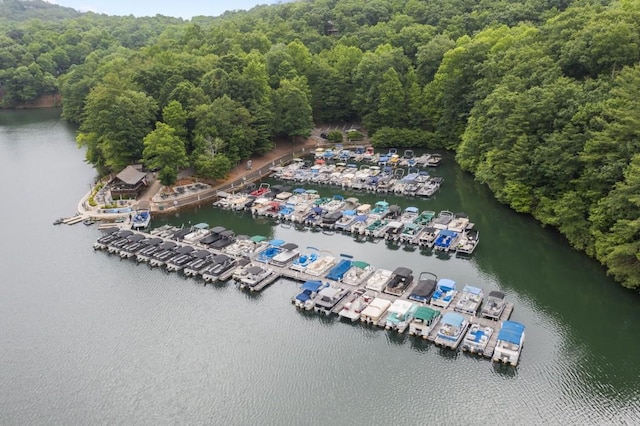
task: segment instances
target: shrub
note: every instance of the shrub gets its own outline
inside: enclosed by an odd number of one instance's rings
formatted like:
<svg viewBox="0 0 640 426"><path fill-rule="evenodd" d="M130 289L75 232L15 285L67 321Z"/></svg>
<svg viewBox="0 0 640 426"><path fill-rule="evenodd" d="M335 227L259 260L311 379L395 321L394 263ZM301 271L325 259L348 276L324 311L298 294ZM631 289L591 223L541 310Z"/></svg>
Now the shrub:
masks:
<svg viewBox="0 0 640 426"><path fill-rule="evenodd" d="M350 141L358 141L363 140L364 136L360 131L356 130L351 130L347 132L347 136Z"/></svg>
<svg viewBox="0 0 640 426"><path fill-rule="evenodd" d="M329 132L327 135L327 140L333 143L342 143L343 141L343 134L340 130L336 130Z"/></svg>

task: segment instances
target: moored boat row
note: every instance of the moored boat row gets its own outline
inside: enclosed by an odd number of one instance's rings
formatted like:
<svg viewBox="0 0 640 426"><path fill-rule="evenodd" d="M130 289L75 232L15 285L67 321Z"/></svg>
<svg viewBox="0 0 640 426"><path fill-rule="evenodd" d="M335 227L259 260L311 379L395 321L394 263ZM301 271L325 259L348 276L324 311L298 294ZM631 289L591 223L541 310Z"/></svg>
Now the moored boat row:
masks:
<svg viewBox="0 0 640 426"><path fill-rule="evenodd" d="M367 262L353 260L349 255L335 255L309 246L306 251L299 250L297 245L279 240L268 241L262 236L248 236L229 237L233 232L220 227L210 229L197 240L184 238L205 227L201 225L188 229L166 227L148 233L112 228L104 231L104 235L97 240L94 247L127 258L133 258L153 266L164 266L167 271L182 272L185 276L199 277L206 282L235 282L240 289L259 291L282 277L302 282L300 292L291 299L297 307L328 316L335 314L348 321L358 321L374 325L399 333L406 332L454 350L462 344L462 349L514 365L518 362L524 338L524 326L520 335L516 326L504 327L513 309L513 304L505 302L503 292L492 291L484 301L484 292L479 288L467 285L458 293L455 280L440 278L430 272L421 272L416 280L412 270L401 266L392 270L371 267ZM224 238L228 240L221 248L212 248L213 244ZM307 261L300 262L301 256L307 256Z"/></svg>
<svg viewBox="0 0 640 426"><path fill-rule="evenodd" d="M465 213L445 210L438 212L427 210L420 212L418 208L413 206L402 208L382 200L377 202L372 206L368 204L360 204L358 199L354 197L346 199L339 195L329 198L321 198L317 191L297 188L284 199L277 199L275 195L283 193L272 189L267 193L262 191L262 197L251 200L252 195L227 194L227 198L215 202L214 207L225 208L238 203L229 201L229 197L242 197L244 209L251 211L252 215L272 218L286 222L299 223L307 226L350 233L357 236L364 236L374 239L383 239L391 242L462 255L471 255L475 250L480 240L478 231Z"/></svg>

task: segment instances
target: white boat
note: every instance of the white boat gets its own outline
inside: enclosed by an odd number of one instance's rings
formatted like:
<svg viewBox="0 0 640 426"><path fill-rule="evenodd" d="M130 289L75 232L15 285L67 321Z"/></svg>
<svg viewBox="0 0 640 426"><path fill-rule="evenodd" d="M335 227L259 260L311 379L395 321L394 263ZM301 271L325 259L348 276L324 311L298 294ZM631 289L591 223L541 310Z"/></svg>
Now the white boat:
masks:
<svg viewBox="0 0 640 426"><path fill-rule="evenodd" d="M469 229L462 233L458 242L456 246L456 254L464 254L468 255L472 254L479 242L479 232L473 229Z"/></svg>
<svg viewBox="0 0 640 426"><path fill-rule="evenodd" d="M471 226L470 221L466 213L455 213L452 221L448 224L447 229L459 233L461 233Z"/></svg>
<svg viewBox="0 0 640 426"><path fill-rule="evenodd" d="M392 304L389 300L377 297L376 296L369 304L360 314L360 320L365 323L372 324L377 324Z"/></svg>
<svg viewBox="0 0 640 426"><path fill-rule="evenodd" d="M314 310L316 313L329 315L339 302L349 295L350 291L340 287L326 287L319 291L314 300Z"/></svg>
<svg viewBox="0 0 640 426"><path fill-rule="evenodd" d="M504 300L505 294L499 291L491 291L488 295L487 300L481 311L481 316L487 318L494 320L499 320L503 313L506 305Z"/></svg>
<svg viewBox="0 0 640 426"><path fill-rule="evenodd" d="M453 312L446 312L442 317L434 343L438 346L446 347L454 350L458 347L464 336L469 325L467 319L461 314Z"/></svg>
<svg viewBox="0 0 640 426"><path fill-rule="evenodd" d="M329 255L325 255L327 256L322 256L307 266L305 273L314 276L320 276L330 268L336 264L338 259L336 257Z"/></svg>
<svg viewBox="0 0 640 426"><path fill-rule="evenodd" d="M472 323L462 342L462 350L468 352L476 354L484 355L487 346L490 339L494 332L494 328L487 326L483 326L476 323Z"/></svg>
<svg viewBox="0 0 640 426"><path fill-rule="evenodd" d="M135 214L133 215L131 225L132 229L143 229L147 228L150 224L151 218L151 214L150 210L146 209L140 209L135 211Z"/></svg>
<svg viewBox="0 0 640 426"><path fill-rule="evenodd" d="M209 225L206 223L198 223L192 227L192 232L188 233L183 237L183 241L190 243L195 243L206 236L209 232Z"/></svg>
<svg viewBox="0 0 640 426"><path fill-rule="evenodd" d="M418 305L403 299L396 299L389 308L385 324L385 329L390 330L394 330L400 333L404 332L409 324L412 320Z"/></svg>
<svg viewBox="0 0 640 426"><path fill-rule="evenodd" d="M270 263L276 266L281 267L287 266L297 258L301 255L297 249L299 245L292 243L285 243L280 247L282 251L272 258Z"/></svg>
<svg viewBox="0 0 640 426"><path fill-rule="evenodd" d="M343 276L341 282L348 285L357 286L361 284L375 271L374 267L367 263L362 261L354 261L351 267Z"/></svg>
<svg viewBox="0 0 640 426"><path fill-rule="evenodd" d="M444 210L439 213L437 217L432 220L431 226L437 229L442 230L446 230L453 219L454 215L452 212Z"/></svg>
<svg viewBox="0 0 640 426"><path fill-rule="evenodd" d="M393 274L392 270L382 269L378 269L366 280L366 289L377 292L382 292L391 279Z"/></svg>
<svg viewBox="0 0 640 426"><path fill-rule="evenodd" d="M426 306L419 306L415 312L412 320L409 326L409 334L413 336L421 337L426 340L433 327L437 324L440 317L440 311Z"/></svg>
<svg viewBox="0 0 640 426"><path fill-rule="evenodd" d="M369 294L365 289L361 288L352 293L350 300L343 307L338 314L341 317L349 320L353 322L359 319L362 311L365 309L374 298L373 294Z"/></svg>
<svg viewBox="0 0 640 426"><path fill-rule="evenodd" d="M257 266L251 266L246 270L246 274L240 279L240 288L253 288L257 286L271 275L273 271Z"/></svg>
<svg viewBox="0 0 640 426"><path fill-rule="evenodd" d="M453 300L453 299L457 293L455 281L449 279L443 278L439 279L436 285L436 289L431 298L430 305L444 308L448 308Z"/></svg>
<svg viewBox="0 0 640 426"><path fill-rule="evenodd" d="M514 321L504 321L498 334L498 338L492 359L493 361L500 362L514 366L517 366L525 338L524 325Z"/></svg>
<svg viewBox="0 0 640 426"><path fill-rule="evenodd" d="M309 280L304 283L301 287L301 292L292 298L292 302L297 308L307 310L311 310L314 305L314 299L317 295L320 290L327 286L321 281L317 280Z"/></svg>
<svg viewBox="0 0 640 426"><path fill-rule="evenodd" d="M457 302L454 308L454 311L470 315L475 316L480 308L484 297L483 290L480 288L468 285L466 285L461 292L461 298Z"/></svg>

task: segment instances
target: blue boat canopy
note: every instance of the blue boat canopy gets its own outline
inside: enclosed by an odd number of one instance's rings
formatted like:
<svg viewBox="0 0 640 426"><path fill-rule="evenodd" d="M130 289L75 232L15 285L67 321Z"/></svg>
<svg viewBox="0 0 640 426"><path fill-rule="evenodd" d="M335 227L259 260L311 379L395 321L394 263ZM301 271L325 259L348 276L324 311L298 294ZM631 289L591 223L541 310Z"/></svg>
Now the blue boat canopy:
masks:
<svg viewBox="0 0 640 426"><path fill-rule="evenodd" d="M301 288L303 291L307 290L311 292L317 292L323 285L322 281L316 280L309 280L304 283Z"/></svg>
<svg viewBox="0 0 640 426"><path fill-rule="evenodd" d="M273 239L268 243L272 246L278 247L283 245L285 242L284 240L278 239Z"/></svg>
<svg viewBox="0 0 640 426"><path fill-rule="evenodd" d="M202 222L195 225L193 227L197 229L208 229L210 224Z"/></svg>
<svg viewBox="0 0 640 426"><path fill-rule="evenodd" d="M297 188L293 190L293 193L298 194L306 193L304 192L307 191L303 188Z"/></svg>
<svg viewBox="0 0 640 426"><path fill-rule="evenodd" d="M448 291L454 290L456 289L456 285L455 281L445 278L443 278L438 281L437 286L440 290L447 292Z"/></svg>
<svg viewBox="0 0 640 426"><path fill-rule="evenodd" d="M482 293L482 289L469 285L465 285L465 286L462 291L464 292L462 293L470 293L476 295L478 295Z"/></svg>
<svg viewBox="0 0 640 426"><path fill-rule="evenodd" d="M324 210L320 207L315 207L312 209L312 213L319 214L321 214Z"/></svg>
<svg viewBox="0 0 640 426"><path fill-rule="evenodd" d="M346 216L353 216L357 213L356 212L355 210L345 210L344 212L343 210L343 215Z"/></svg>
<svg viewBox="0 0 640 426"><path fill-rule="evenodd" d="M403 211L410 213L419 213L419 209L416 207L410 206L412 207L408 207Z"/></svg>
<svg viewBox="0 0 640 426"><path fill-rule="evenodd" d="M452 238L457 236L458 234L457 232L449 230L442 230L439 232L439 236L444 237L450 237Z"/></svg>
<svg viewBox="0 0 640 426"><path fill-rule="evenodd" d="M343 259L334 267L330 271L326 276L327 279L336 280L341 279L346 272L351 268L352 261L347 259Z"/></svg>
<svg viewBox="0 0 640 426"><path fill-rule="evenodd" d="M366 221L368 216L366 215L358 215L354 220L357 222L364 222Z"/></svg>
<svg viewBox="0 0 640 426"><path fill-rule="evenodd" d="M443 315L442 319L442 323L451 325L457 328L459 328L465 320L464 316L458 313L452 312L448 312Z"/></svg>
<svg viewBox="0 0 640 426"><path fill-rule="evenodd" d="M520 323L513 321L504 321L498 336L498 340L506 341L507 342L518 345L521 343L521 339L524 332L525 326Z"/></svg>
<svg viewBox="0 0 640 426"><path fill-rule="evenodd" d="M296 300L297 300L304 303L305 302L310 299L311 295L311 294L307 289L296 296Z"/></svg>

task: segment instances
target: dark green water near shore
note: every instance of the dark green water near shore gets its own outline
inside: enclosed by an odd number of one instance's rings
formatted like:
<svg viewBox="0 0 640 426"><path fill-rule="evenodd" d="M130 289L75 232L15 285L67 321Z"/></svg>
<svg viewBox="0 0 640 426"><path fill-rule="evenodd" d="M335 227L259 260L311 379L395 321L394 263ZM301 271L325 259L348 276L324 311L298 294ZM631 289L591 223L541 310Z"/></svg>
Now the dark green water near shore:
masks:
<svg viewBox="0 0 640 426"><path fill-rule="evenodd" d="M483 287L487 291L501 288L516 305L512 318L526 325L526 341L520 365L516 369L494 365L487 360L439 349L430 344L383 331L298 313L288 300L296 291L296 283L280 280L260 294L246 294L229 285L204 286L199 282L91 250L99 233L93 226L51 226L55 218L71 214L96 175L75 145L73 130L58 118L59 111L0 112L0 167L3 237L0 241L1 272L0 326L0 424L177 423L248 424L425 424L432 420L456 424L493 422L499 424L638 424L640 418L640 298L611 281L597 263L572 250L559 235L495 202L489 192L447 159L435 174L445 176L445 183L435 200L421 201L400 197L355 194L362 201L386 200L404 206L415 205L421 209L466 211L481 234L481 243L471 259L446 258L335 234L331 236L205 206L154 220L154 225L206 222L234 229L237 233L260 234L339 253L347 253L380 267L404 266ZM336 188L319 188L324 195L336 194Z"/></svg>

